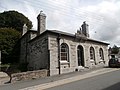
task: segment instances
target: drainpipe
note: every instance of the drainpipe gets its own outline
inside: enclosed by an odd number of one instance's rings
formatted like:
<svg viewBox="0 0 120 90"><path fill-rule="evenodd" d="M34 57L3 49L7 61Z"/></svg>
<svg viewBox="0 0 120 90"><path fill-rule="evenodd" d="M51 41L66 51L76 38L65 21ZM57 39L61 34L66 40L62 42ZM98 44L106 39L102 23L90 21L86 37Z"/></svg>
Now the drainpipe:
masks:
<svg viewBox="0 0 120 90"><path fill-rule="evenodd" d="M2 53L0 49L0 72L1 70L1 56L2 58L1 53Z"/></svg>
<svg viewBox="0 0 120 90"><path fill-rule="evenodd" d="M58 34L57 40L58 46L58 64L59 74L61 74L61 70L60 63L60 42L61 36L60 38L61 34Z"/></svg>
<svg viewBox="0 0 120 90"><path fill-rule="evenodd" d="M26 52L25 59L25 63L29 62L28 61L27 59L28 57L28 36L27 34L26 43L26 50L25 54Z"/></svg>
<svg viewBox="0 0 120 90"><path fill-rule="evenodd" d="M50 76L50 50L48 50L48 63L47 68L48 72L47 76Z"/></svg>

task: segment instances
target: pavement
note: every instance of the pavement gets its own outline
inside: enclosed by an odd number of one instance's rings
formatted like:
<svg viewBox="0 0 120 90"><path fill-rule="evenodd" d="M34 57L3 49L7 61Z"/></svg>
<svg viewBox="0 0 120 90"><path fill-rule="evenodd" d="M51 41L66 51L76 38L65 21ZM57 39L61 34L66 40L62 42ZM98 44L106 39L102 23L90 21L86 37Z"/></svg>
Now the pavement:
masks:
<svg viewBox="0 0 120 90"><path fill-rule="evenodd" d="M41 84L28 87L20 89L18 90L43 90L54 87L62 85L73 82L80 80L81 80L92 77L99 75L100 75L111 72L119 70L120 69L114 68L116 69L112 68L101 68L103 69L99 69L94 71L88 72L85 74L76 75L68 78L62 79L55 81L50 82Z"/></svg>
<svg viewBox="0 0 120 90"><path fill-rule="evenodd" d="M1 88L0 89L5 87L6 88L8 87L8 89L2 89L3 90L9 90L12 85L12 87L14 86L18 86L13 88L15 89L13 90L39 90L37 89L41 90L56 86L57 86L68 83L73 82L79 80L85 79L86 78L93 77L93 76L102 74L118 70L120 69L118 69L104 67L105 68L101 67L101 68L85 69L80 71L68 73L66 74L57 75L43 78L35 79L33 80L21 81L14 83L6 84L2 85L4 84L1 84ZM8 80L9 82L9 78L5 78L7 82ZM1 78L0 80L1 82Z"/></svg>

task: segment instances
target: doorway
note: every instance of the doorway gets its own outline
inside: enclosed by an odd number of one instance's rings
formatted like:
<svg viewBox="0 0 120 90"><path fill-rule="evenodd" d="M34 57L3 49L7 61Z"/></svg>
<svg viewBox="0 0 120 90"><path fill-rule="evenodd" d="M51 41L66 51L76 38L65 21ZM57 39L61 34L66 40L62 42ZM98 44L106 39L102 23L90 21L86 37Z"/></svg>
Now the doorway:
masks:
<svg viewBox="0 0 120 90"><path fill-rule="evenodd" d="M82 46L80 44L77 48L77 52L78 62L78 66L84 66L84 51Z"/></svg>

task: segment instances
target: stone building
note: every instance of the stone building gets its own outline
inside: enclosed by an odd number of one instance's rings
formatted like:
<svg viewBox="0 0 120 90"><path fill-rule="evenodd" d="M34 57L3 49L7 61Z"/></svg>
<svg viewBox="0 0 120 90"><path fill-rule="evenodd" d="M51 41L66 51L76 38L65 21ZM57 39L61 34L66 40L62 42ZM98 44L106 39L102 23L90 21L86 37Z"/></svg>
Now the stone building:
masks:
<svg viewBox="0 0 120 90"><path fill-rule="evenodd" d="M87 68L91 68L104 66L107 65L108 61L108 49L107 49L109 44L104 42L91 39L90 39L89 35L88 24L85 23L87 22L83 22L83 23L80 30L77 30L77 33L73 34L68 33L55 30L46 30L46 15L42 13L40 13L37 18L38 22L38 31L30 30L27 31L27 27L25 24L23 27L23 35L20 40L21 41L20 58L20 62L22 63L27 62L28 64L28 70L35 70L44 69L48 69L50 73L50 75L55 75L64 73L73 72L76 70Z"/></svg>

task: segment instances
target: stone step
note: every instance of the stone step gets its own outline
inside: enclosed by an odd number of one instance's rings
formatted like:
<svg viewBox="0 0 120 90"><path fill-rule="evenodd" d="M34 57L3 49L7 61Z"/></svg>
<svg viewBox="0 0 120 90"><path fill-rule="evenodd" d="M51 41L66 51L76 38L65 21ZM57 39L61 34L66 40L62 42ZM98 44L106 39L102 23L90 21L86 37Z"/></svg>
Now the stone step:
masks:
<svg viewBox="0 0 120 90"><path fill-rule="evenodd" d="M78 66L76 69L76 71L82 71L86 69L89 69L82 66Z"/></svg>

